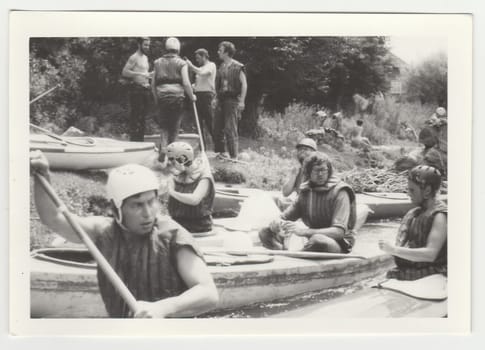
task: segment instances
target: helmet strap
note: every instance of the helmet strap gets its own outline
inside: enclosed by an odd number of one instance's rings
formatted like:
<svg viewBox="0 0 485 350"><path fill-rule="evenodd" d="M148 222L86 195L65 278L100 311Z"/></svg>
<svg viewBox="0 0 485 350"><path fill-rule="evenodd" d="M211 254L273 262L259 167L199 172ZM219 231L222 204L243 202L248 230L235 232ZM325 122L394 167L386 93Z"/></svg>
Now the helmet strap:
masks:
<svg viewBox="0 0 485 350"><path fill-rule="evenodd" d="M124 225L122 223L122 212L121 207L118 208L114 202L115 201L111 200L111 204L113 209L113 213L115 221L123 228L124 228Z"/></svg>

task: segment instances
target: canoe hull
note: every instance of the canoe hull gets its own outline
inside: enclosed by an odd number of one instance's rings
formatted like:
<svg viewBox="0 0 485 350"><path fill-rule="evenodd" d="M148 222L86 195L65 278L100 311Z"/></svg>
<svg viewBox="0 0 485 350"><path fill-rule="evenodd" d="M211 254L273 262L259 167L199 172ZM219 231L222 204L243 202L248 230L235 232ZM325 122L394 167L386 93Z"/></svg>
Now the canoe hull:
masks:
<svg viewBox="0 0 485 350"><path fill-rule="evenodd" d="M368 215L368 219L373 220L377 220L393 218L402 218L408 211L414 207L407 194L401 193L360 193L356 195L356 203L368 206L371 211ZM217 196L218 198L217 209L231 209L237 211L246 197L253 195L261 190L256 189L232 187L225 187L221 186L217 188ZM269 192L281 208L287 207L293 200L281 197L281 192ZM447 196L442 194L441 199L447 201Z"/></svg>
<svg viewBox="0 0 485 350"><path fill-rule="evenodd" d="M213 266L209 267L219 292L220 298L218 309L236 308L241 306L288 297L307 292L354 284L364 279L371 278L380 274L391 267L393 263L392 258L386 255L377 255L364 259L307 260L276 256L272 262L260 264L225 266ZM107 317L98 289L95 268L73 266L46 261L33 256L31 260L31 317L60 318L76 318Z"/></svg>
<svg viewBox="0 0 485 350"><path fill-rule="evenodd" d="M115 167L130 163L142 164L152 156L155 152L155 143L121 141L104 138L88 138L94 141L94 146L84 146L69 144L63 144L44 135L31 135L30 140L30 151L39 150L43 152L47 158L52 169L61 170L85 170L106 169ZM71 140L79 143L87 138L65 137L66 140Z"/></svg>

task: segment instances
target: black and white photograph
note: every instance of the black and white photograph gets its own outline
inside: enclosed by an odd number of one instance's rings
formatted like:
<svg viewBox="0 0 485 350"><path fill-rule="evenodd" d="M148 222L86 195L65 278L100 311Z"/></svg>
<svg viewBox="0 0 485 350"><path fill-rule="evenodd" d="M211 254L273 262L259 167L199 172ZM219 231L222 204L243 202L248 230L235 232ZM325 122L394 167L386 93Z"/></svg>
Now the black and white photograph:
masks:
<svg viewBox="0 0 485 350"><path fill-rule="evenodd" d="M70 13L64 16L48 13L16 13L10 38L18 38L11 54L20 79L10 85L15 98L10 109L23 113L11 121L10 137L17 139L12 174L21 179L22 203L16 206L10 220L20 223L10 248L24 258L11 263L13 310L11 320L20 334L36 334L46 320L52 333L90 335L114 333L94 326L101 319L170 319L188 321L201 333L211 323L229 325L245 319L244 327L263 332L267 322L302 324L331 324L327 332L404 331L458 331L469 327L470 289L470 183L471 87L471 20L465 15L391 15L122 13ZM161 26L150 25L143 31L125 23L126 18L147 23L160 19ZM184 18L193 27L167 31L168 22Z"/></svg>

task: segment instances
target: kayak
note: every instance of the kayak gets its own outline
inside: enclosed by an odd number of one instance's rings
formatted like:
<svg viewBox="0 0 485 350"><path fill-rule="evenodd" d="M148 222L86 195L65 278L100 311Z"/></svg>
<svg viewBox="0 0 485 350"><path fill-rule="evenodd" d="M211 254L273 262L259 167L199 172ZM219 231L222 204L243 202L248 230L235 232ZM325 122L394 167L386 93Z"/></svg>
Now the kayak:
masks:
<svg viewBox="0 0 485 350"><path fill-rule="evenodd" d="M302 317L309 318L356 318L360 317L371 318L381 318L390 317L394 318L409 317L446 317L448 313L446 283L446 278L441 275L433 275L414 281L408 281L388 280L381 284L351 294L338 297L329 301L306 306L293 310L280 313L271 317L280 318L298 318Z"/></svg>
<svg viewBox="0 0 485 350"><path fill-rule="evenodd" d="M356 201L357 205L366 205L370 210L368 215L368 219L373 220L377 220L395 218L402 218L408 211L414 207L407 194L401 193L367 193L356 193ZM225 209L226 210L232 210L237 212L241 206L244 200L260 192L262 190L238 187L219 186L215 188L218 200L214 207L214 211ZM280 191L270 191L268 192L279 205L281 209L289 206L294 198L282 198ZM440 199L447 202L447 195L441 195Z"/></svg>
<svg viewBox="0 0 485 350"><path fill-rule="evenodd" d="M377 242L380 238L388 237L397 231L397 223L367 224L360 230L353 253L364 258L325 259L306 259L284 256L273 256L269 259L263 248L259 248L260 253L244 257L207 250L206 259L210 265L209 269L219 290L220 301L217 309L231 309L255 303L269 301L318 290L351 285L365 279L380 275L393 266L393 259L378 249ZM96 266L87 250L71 248L49 248L32 252L30 261L31 265L30 282L31 294L31 318L78 318L107 317L106 312L99 293L96 276Z"/></svg>
<svg viewBox="0 0 485 350"><path fill-rule="evenodd" d="M156 151L155 144L150 142L137 142L121 141L107 138L87 137L64 137L54 138L44 134L30 134L30 151L39 150L43 152L47 158L52 169L73 170L106 169L115 167L130 163L134 163L141 164L148 160Z"/></svg>

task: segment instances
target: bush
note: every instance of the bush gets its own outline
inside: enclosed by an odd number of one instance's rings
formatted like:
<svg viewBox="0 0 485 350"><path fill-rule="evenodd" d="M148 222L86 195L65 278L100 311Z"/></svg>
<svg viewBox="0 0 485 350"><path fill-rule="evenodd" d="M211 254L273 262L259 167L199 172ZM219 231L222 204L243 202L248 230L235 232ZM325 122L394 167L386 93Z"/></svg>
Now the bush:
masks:
<svg viewBox="0 0 485 350"><path fill-rule="evenodd" d="M401 123L404 122L416 129L417 133L423 127L425 120L431 116L437 106L428 104L423 105L418 102L398 102L393 96L386 96L385 98L376 102L372 109L372 113L364 116L364 129L363 136L367 137L374 145L392 144L401 134ZM289 145L294 145L303 137L307 130L322 128L322 120L316 116L316 112L322 108L316 105L311 106L299 103L292 103L281 113L271 113L264 110L259 119L259 125L263 131L264 135L272 140ZM356 125L356 120L361 117L357 115L342 119L342 133L349 142ZM324 127L331 126L330 117L324 123Z"/></svg>
<svg viewBox="0 0 485 350"><path fill-rule="evenodd" d="M30 105L30 121L37 125L44 126L50 123L57 125L58 129L65 130L80 114L78 110L78 106L81 101L80 88L80 81L85 71L84 67L85 61L76 57L68 57L66 53L61 54L56 57L54 61L35 56L35 52L31 52L29 61L30 65L30 98L31 100L59 84L58 88Z"/></svg>
<svg viewBox="0 0 485 350"><path fill-rule="evenodd" d="M270 138L275 141L282 142L289 145L295 145L300 139L304 137L304 133L308 130L320 127L319 121L314 114L319 110L318 106L309 106L299 103L292 103L285 109L283 113L271 113L265 110L260 117L258 123L262 130L265 136Z"/></svg>

